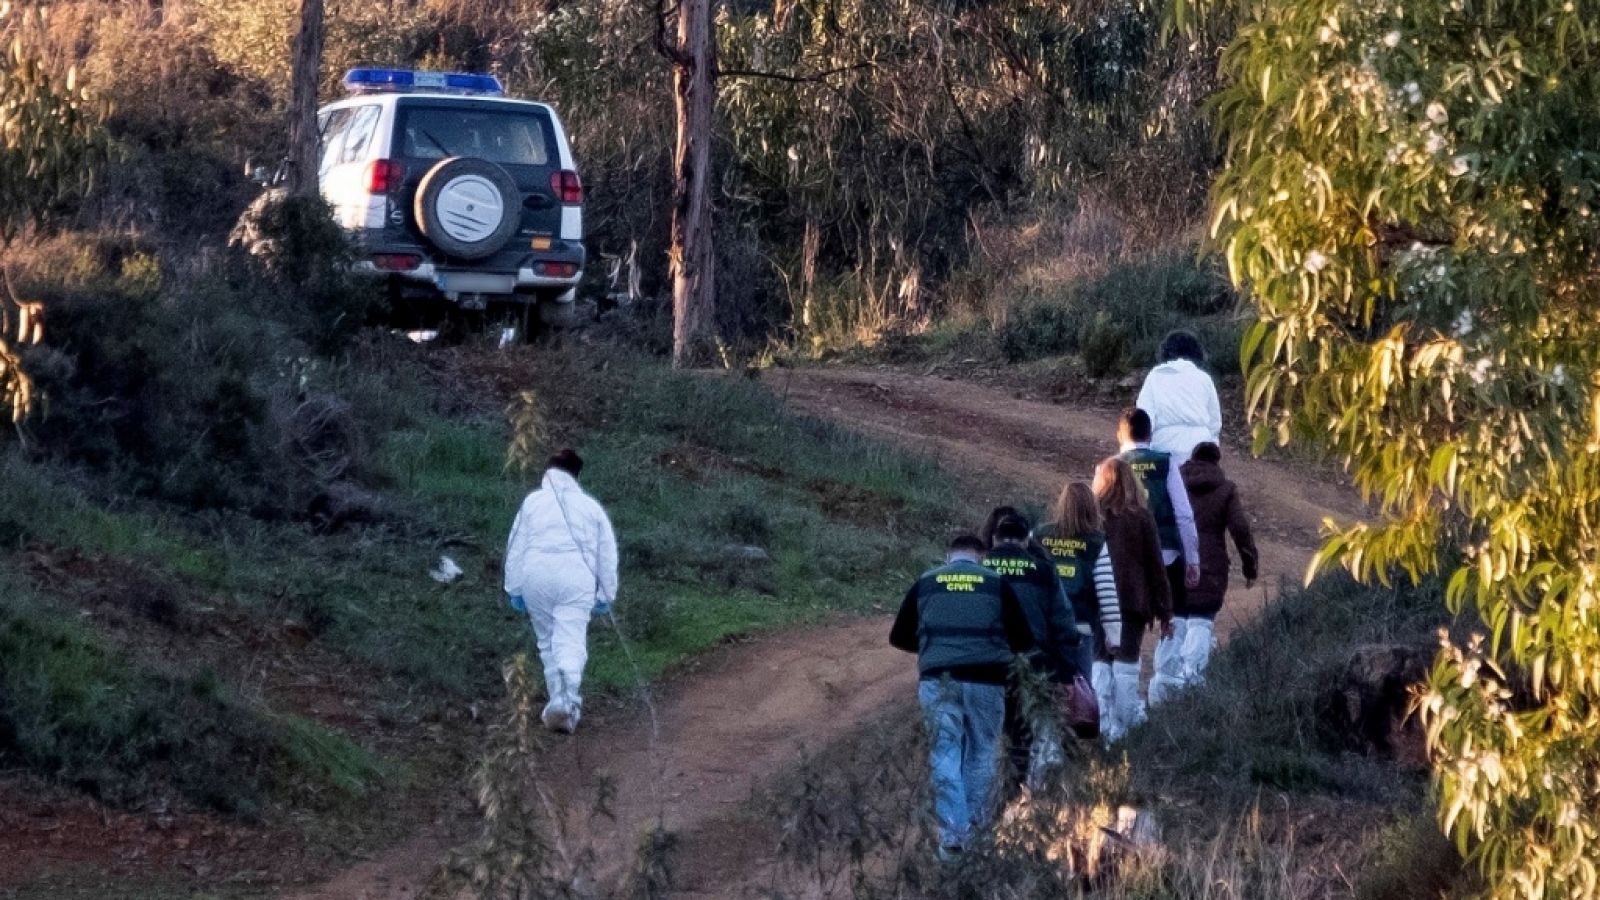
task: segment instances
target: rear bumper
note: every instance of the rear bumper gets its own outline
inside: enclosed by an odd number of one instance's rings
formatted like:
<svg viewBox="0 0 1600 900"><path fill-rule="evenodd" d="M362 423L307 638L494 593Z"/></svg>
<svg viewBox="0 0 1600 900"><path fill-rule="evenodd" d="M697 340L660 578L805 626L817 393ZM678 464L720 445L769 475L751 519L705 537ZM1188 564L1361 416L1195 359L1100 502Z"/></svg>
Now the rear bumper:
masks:
<svg viewBox="0 0 1600 900"><path fill-rule="evenodd" d="M353 266L356 272L376 277L387 276L415 286L431 288L453 299L466 294L503 295L520 291L544 289L562 290L576 286L583 276L586 253L582 243L573 241L551 241L549 248L540 250L508 249L483 260L468 262L455 262L440 259L427 248L413 244L375 241L370 234L356 236L358 260ZM421 260L417 267L406 269L380 268L372 261L379 256L415 257ZM572 275L553 275L543 270L548 265L575 268Z"/></svg>

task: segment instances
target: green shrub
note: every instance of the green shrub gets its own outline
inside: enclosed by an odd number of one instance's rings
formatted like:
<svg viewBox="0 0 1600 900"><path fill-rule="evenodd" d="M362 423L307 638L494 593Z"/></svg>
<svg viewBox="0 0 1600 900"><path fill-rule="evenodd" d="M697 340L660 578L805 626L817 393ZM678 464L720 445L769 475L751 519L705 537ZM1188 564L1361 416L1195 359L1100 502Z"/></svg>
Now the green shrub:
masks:
<svg viewBox="0 0 1600 900"><path fill-rule="evenodd" d="M1173 329L1186 328L1199 332L1209 354L1214 354L1213 371L1227 378L1236 375L1241 326L1226 314L1234 305L1234 294L1208 264L1198 264L1188 255L1169 255L1116 266L1098 277L1026 299L1014 309L997 335L998 349L1009 362L1020 362L1064 354L1080 354L1090 375L1104 378L1155 363L1161 341Z"/></svg>
<svg viewBox="0 0 1600 900"><path fill-rule="evenodd" d="M1088 328L1081 343L1081 353L1086 371L1093 377L1105 377L1121 373L1127 365L1130 342L1126 328L1114 321L1108 313L1101 311L1096 314L1092 324Z"/></svg>

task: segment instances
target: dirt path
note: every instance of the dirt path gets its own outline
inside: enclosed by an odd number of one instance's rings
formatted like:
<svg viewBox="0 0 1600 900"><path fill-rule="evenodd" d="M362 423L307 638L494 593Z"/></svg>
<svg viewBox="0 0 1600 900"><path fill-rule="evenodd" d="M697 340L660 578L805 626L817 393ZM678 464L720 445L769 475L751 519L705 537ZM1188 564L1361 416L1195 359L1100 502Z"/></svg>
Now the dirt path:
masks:
<svg viewBox="0 0 1600 900"><path fill-rule="evenodd" d="M722 873L770 850L770 835L715 828L713 823L733 819L757 789L775 779L805 748L820 749L914 692L914 670L907 656L886 646L887 620L867 619L774 635L721 649L699 660L691 671L676 677L657 705L661 736L653 754L649 717L642 711L604 713L585 721L578 737L552 739L545 762L561 801L577 811L591 808L599 784L612 788L612 818L578 824L596 855L593 871L603 885L621 881L640 837L658 823L680 839L674 858L684 862L674 880L685 896L721 896ZM428 827L407 843L351 867L315 890L290 895L302 900L405 900L415 897L459 836L443 825Z"/></svg>
<svg viewBox="0 0 1600 900"><path fill-rule="evenodd" d="M818 751L913 696L913 668L908 658L886 646L887 621L875 618L782 634L722 649L670 683L659 702L659 752L653 752L649 719L641 712L615 713L588 720L580 736L554 743L545 762L570 803L582 809L602 782L614 788L613 818L588 827L601 883L616 883L643 834L658 821L679 839L674 883L682 897L738 897L752 870L770 862L774 826L741 816L754 792L785 773L805 747ZM768 384L797 409L933 455L955 472L1033 488L1042 503L1069 477L1090 477L1095 461L1114 451L1112 414L1017 399L1003 391L963 382L874 370L796 370L770 376ZM1254 518L1266 584L1283 575L1299 580L1316 546L1322 519L1354 517L1360 508L1345 489L1235 452L1225 463ZM413 898L450 846L466 836L440 825L425 828L413 841L353 867L298 900L406 900ZM1218 626L1222 635L1260 608L1267 592L1234 597Z"/></svg>
<svg viewBox="0 0 1600 900"><path fill-rule="evenodd" d="M1075 408L1017 398L1002 390L968 382L882 370L842 369L790 370L771 376L770 384L793 408L932 455L951 471L994 475L997 480L1035 488L1036 496L1015 498L1047 505L1066 478L1090 479L1097 461L1115 452L1115 413L1107 410ZM1227 451L1223 466L1238 486L1252 521L1261 557L1262 585L1275 587L1281 575L1299 582L1320 542L1319 533L1323 519L1348 520L1361 514L1359 503L1347 486L1323 481L1284 465L1252 458L1245 452ZM1264 592L1245 593L1237 583L1218 627L1221 633L1254 614L1264 600Z"/></svg>

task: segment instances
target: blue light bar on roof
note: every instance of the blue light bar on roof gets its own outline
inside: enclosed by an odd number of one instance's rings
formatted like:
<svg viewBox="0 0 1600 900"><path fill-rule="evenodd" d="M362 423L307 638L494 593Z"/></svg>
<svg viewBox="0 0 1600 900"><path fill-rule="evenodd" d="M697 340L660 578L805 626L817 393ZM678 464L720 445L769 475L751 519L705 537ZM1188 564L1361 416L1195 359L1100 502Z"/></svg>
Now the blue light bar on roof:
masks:
<svg viewBox="0 0 1600 900"><path fill-rule="evenodd" d="M497 77L483 74L431 72L399 69L357 68L348 71L343 82L347 92L358 94L414 91L486 96L502 96L505 90Z"/></svg>

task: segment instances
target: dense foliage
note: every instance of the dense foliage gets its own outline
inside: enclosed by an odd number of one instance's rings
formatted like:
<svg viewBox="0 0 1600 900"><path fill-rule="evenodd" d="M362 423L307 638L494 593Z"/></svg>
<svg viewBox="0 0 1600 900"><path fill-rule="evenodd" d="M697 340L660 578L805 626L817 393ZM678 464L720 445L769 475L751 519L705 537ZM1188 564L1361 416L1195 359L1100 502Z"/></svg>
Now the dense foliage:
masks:
<svg viewBox="0 0 1600 900"><path fill-rule="evenodd" d="M40 13L27 3L0 8L0 37L11 37L9 52L0 64L0 283L0 362L0 404L10 407L12 421L20 421L33 406L33 382L22 365L18 347L36 343L42 334L39 307L15 295L6 276L6 253L21 230L42 221L58 201L86 187L96 164L103 158L104 145L98 126L105 112L77 82L76 70L70 69L58 78L43 65L34 46L17 33Z"/></svg>
<svg viewBox="0 0 1600 900"><path fill-rule="evenodd" d="M1331 446L1383 513L1381 520L1338 530L1323 552L1366 579L1446 570L1451 609L1470 606L1487 628L1483 639L1445 643L1422 706L1432 744L1442 826L1480 863L1496 897L1595 896L1600 890L1600 621L1595 613L1600 562L1600 328L1594 315L1600 228L1595 206L1600 185L1600 31L1593 3L1426 0L1401 5L1328 0L1247 0L1232 7L1239 29L1224 65L1230 84L1217 101L1228 142L1227 167L1215 189L1216 227L1234 278L1254 295L1263 321L1244 342L1259 441L1305 439Z"/></svg>

